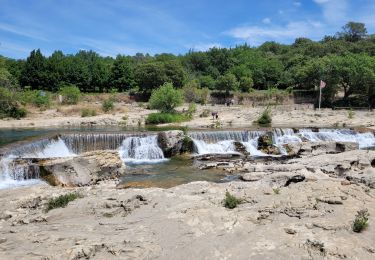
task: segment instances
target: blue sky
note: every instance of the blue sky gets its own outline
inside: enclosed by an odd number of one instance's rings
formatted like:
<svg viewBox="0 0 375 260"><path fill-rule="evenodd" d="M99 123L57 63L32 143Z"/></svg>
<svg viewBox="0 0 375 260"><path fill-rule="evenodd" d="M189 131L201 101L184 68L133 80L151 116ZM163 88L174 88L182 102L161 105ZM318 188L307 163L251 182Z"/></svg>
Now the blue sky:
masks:
<svg viewBox="0 0 375 260"><path fill-rule="evenodd" d="M0 54L11 58L26 58L32 49L40 48L45 55L49 55L55 50L61 50L65 53L74 53L81 49L94 50L102 55L114 56L118 53L132 55L138 52L149 53L165 53L185 54L189 49L204 50L214 46L228 47L247 42L252 46L257 46L265 41L272 40L284 43L291 43L297 37L307 37L317 41L325 35L334 34L348 21L360 21L366 23L369 33L375 33L375 0L237 0L227 1L199 0L183 1L161 0L7 0L0 0Z"/></svg>

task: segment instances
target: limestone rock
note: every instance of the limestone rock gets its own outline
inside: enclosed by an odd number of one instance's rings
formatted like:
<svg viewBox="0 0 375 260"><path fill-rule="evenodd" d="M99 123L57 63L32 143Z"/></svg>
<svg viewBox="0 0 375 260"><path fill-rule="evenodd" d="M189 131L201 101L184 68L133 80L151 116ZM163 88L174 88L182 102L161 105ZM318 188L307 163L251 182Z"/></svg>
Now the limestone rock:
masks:
<svg viewBox="0 0 375 260"><path fill-rule="evenodd" d="M52 159L46 159L40 162L41 168L41 177L53 186L69 186L67 187L94 185L99 181L109 179L114 179L125 173L125 166L122 160L121 160L117 151L94 151L88 152L75 157Z"/></svg>
<svg viewBox="0 0 375 260"><path fill-rule="evenodd" d="M164 156L168 158L173 156L179 154L181 150L183 145L183 141L185 137L183 131L177 130L171 130L173 131L168 131L160 132L157 137L158 144L159 146L162 150L164 154Z"/></svg>
<svg viewBox="0 0 375 260"><path fill-rule="evenodd" d="M275 146L274 147L271 135L267 134L264 134L258 138L258 150L261 150L263 153L275 155L279 155L280 153L279 149Z"/></svg>
<svg viewBox="0 0 375 260"><path fill-rule="evenodd" d="M359 148L358 143L348 142L304 142L300 143L292 143L288 144L289 154L300 156L314 156L322 154L333 154L345 152L349 151L358 150Z"/></svg>

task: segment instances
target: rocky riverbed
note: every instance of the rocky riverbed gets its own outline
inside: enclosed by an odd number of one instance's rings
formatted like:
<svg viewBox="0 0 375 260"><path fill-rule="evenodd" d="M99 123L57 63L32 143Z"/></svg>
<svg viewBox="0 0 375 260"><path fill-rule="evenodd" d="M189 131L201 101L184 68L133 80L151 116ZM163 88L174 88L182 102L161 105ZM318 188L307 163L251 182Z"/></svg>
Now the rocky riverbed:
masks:
<svg viewBox="0 0 375 260"><path fill-rule="evenodd" d="M47 184L14 189L0 190L0 259L208 259L375 259L375 191L375 151L359 150L353 143L330 143L303 143L291 148L289 157L258 160L247 158L223 158L209 162L203 161L202 165L210 164L233 175L238 175L240 179L227 183L194 182L167 189L154 188L140 189L118 189L116 180L105 178L95 180L90 186L70 188L53 187ZM46 204L50 199L74 192L81 196L64 207L46 211ZM361 233L352 232L352 224L358 211L367 209L369 213L369 226ZM233 209L227 209L222 205L227 190L243 202ZM106 167L104 162L95 166L98 172ZM78 160L89 160L95 155L89 154Z"/></svg>

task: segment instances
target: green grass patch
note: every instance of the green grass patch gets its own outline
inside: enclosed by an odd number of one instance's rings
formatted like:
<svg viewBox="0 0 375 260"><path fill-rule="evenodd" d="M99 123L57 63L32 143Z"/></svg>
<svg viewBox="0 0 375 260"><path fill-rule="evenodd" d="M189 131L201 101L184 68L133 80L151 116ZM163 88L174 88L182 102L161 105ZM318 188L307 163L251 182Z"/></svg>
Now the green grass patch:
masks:
<svg viewBox="0 0 375 260"><path fill-rule="evenodd" d="M158 124L171 123L175 123L187 121L191 120L191 116L187 115L188 114L174 113L151 113L153 114L149 114L146 119L146 124Z"/></svg>
<svg viewBox="0 0 375 260"><path fill-rule="evenodd" d="M76 193L68 193L70 194L60 195L59 197L51 199L47 202L47 206L46 210L47 212L53 209L66 207L69 203L70 202L80 198L80 195Z"/></svg>
<svg viewBox="0 0 375 260"><path fill-rule="evenodd" d="M367 209L363 210L358 211L352 226L353 231L359 233L366 229L368 226L368 220L369 214Z"/></svg>
<svg viewBox="0 0 375 260"><path fill-rule="evenodd" d="M224 203L224 207L225 207L229 209L233 209L237 207L238 205L242 203L242 199L238 198L231 194L227 191L225 194Z"/></svg>

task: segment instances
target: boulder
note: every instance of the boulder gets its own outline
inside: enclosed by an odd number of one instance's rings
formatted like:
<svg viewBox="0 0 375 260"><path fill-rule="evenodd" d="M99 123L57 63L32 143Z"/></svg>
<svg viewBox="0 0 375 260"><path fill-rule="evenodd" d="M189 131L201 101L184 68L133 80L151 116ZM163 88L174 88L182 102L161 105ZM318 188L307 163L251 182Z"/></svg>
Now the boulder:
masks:
<svg viewBox="0 0 375 260"><path fill-rule="evenodd" d="M117 151L107 151L95 151L84 153L78 156L74 157L51 159L44 159L39 162L41 171L41 178L45 180L52 185L57 186L62 186L71 187L93 185L100 181L108 179L114 179L125 173L125 166Z"/></svg>
<svg viewBox="0 0 375 260"><path fill-rule="evenodd" d="M288 144L288 154L292 155L301 156L314 156L324 154L333 154L345 152L349 151L358 150L359 148L358 143L350 142L341 142L329 141L327 142L312 142L292 143Z"/></svg>
<svg viewBox="0 0 375 260"><path fill-rule="evenodd" d="M240 142L235 141L234 143L235 151L240 153L246 156L250 155L250 154L247 150L245 146Z"/></svg>
<svg viewBox="0 0 375 260"><path fill-rule="evenodd" d="M275 146L273 144L272 137L268 134L264 134L258 138L258 150L259 150L266 154L275 155L279 155L280 153L279 149Z"/></svg>
<svg viewBox="0 0 375 260"><path fill-rule="evenodd" d="M158 145L162 150L164 154L164 156L168 158L178 154L180 153L183 146L185 136L183 132L184 131L177 130L173 130L171 131L166 131L158 133L157 139L158 143Z"/></svg>

